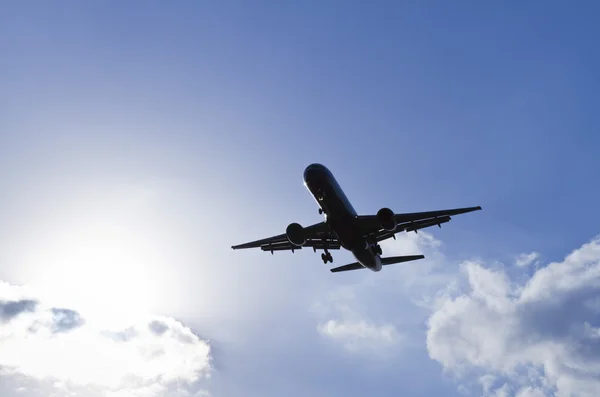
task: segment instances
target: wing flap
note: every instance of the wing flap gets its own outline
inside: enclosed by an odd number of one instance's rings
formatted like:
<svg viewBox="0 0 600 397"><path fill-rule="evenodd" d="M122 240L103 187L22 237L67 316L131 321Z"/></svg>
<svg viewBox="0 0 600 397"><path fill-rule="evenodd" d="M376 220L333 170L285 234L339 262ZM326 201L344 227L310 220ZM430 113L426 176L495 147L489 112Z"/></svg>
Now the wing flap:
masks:
<svg viewBox="0 0 600 397"><path fill-rule="evenodd" d="M234 250L241 249L255 248L260 247L267 244L277 244L282 242L287 241L287 236L284 234L271 237L250 242L242 244L232 246L231 248Z"/></svg>
<svg viewBox="0 0 600 397"><path fill-rule="evenodd" d="M483 209L481 206L476 206L474 207L457 208L453 209L432 211L423 212L407 213L401 213L395 215L395 219L398 224L409 222L419 221L438 217L458 215Z"/></svg>
<svg viewBox="0 0 600 397"><path fill-rule="evenodd" d="M408 232L413 231L420 229L437 225L441 227L441 224L449 222L452 218L449 216L441 216L443 217L436 218L420 221L412 222L399 225L396 229L396 232L403 231L403 230Z"/></svg>
<svg viewBox="0 0 600 397"><path fill-rule="evenodd" d="M287 245L267 246L262 246L260 247L262 251L269 251L273 252L276 251L295 250L299 250L303 248L301 246L297 246L290 244Z"/></svg>
<svg viewBox="0 0 600 397"><path fill-rule="evenodd" d="M328 226L323 222L321 222L304 228L307 240L304 247L313 247L316 249L321 249L325 248L330 249L339 249L340 247L339 241L333 236ZM281 234L276 236L271 237L233 246L231 248L235 250L239 249L260 248L264 251L271 251L292 250L301 249L301 247L291 244L288 239L286 234Z"/></svg>
<svg viewBox="0 0 600 397"><path fill-rule="evenodd" d="M452 219L449 216L445 217L440 217L440 218L415 222L398 225L394 232L383 231L379 231L371 235L374 240L378 242L394 237L396 233L404 231L408 232L412 231L416 231L424 228L433 226L437 225L441 228L441 224L449 222Z"/></svg>
<svg viewBox="0 0 600 397"><path fill-rule="evenodd" d="M303 248L313 248L314 250L321 249L337 250L341 248L341 246L338 241L330 240L323 242L321 239L316 241L308 241L302 246L298 246L294 245L288 241L280 243L274 244L267 244L260 246L262 251L274 251L295 250L299 250Z"/></svg>

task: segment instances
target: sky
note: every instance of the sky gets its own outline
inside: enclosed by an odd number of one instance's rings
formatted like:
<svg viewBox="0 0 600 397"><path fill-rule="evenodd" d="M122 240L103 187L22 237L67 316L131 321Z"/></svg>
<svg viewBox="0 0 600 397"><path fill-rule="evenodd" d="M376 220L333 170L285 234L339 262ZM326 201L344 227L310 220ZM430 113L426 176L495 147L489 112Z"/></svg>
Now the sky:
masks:
<svg viewBox="0 0 600 397"><path fill-rule="evenodd" d="M0 395L8 397L69 396L95 397L214 396L376 396L588 397L600 390L600 216L598 108L600 58L597 2L499 2L285 2L115 1L93 2L27 0L0 4L0 298ZM311 250L270 255L259 250L231 251L231 245L280 234L291 221L309 225L323 220L302 181L303 168L316 161L329 167L359 213L372 214L384 206L401 213L481 205L484 211L457 216L447 224L383 243L384 256L424 253L425 260L385 268L381 273L362 271L333 274ZM350 252L333 252L335 266L354 261Z"/></svg>

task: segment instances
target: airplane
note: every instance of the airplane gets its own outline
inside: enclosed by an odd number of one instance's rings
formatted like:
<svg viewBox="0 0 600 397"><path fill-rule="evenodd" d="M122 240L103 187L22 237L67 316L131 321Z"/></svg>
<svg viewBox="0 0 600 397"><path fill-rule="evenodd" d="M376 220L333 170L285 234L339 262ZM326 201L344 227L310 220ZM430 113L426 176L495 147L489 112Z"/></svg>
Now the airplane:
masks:
<svg viewBox="0 0 600 397"><path fill-rule="evenodd" d="M260 247L264 251L295 251L305 247L323 251L321 258L325 264L334 262L330 250L337 250L343 248L351 252L357 261L346 265L329 269L333 273L352 270L369 269L378 273L382 266L422 259L423 255L394 256L385 258L381 257L383 253L379 242L391 238L396 238L395 234L403 231L410 232L437 225L441 228L441 224L449 222L452 216L483 209L479 206L436 211L395 214L390 208L381 208L376 215L358 215L330 170L322 164L314 163L306 167L303 174L304 184L318 204L319 208L318 212L326 217L323 222L304 227L298 223L289 223L284 234L230 247L234 250Z"/></svg>

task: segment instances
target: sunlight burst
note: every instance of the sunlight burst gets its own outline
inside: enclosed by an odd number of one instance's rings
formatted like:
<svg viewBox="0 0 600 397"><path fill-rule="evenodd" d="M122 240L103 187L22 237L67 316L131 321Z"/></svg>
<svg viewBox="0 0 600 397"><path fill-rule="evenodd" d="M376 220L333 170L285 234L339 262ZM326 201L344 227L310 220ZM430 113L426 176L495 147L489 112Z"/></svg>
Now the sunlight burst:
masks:
<svg viewBox="0 0 600 397"><path fill-rule="evenodd" d="M149 220L156 217L151 195L129 193L107 198L105 202L83 202L78 206L66 211L60 222L55 220L46 229L41 242L28 257L32 270L29 279L40 294L55 305L73 307L86 312L93 312L95 317L113 321L126 320L135 315L144 316L152 311L164 290L161 286L161 279L168 265L161 248L165 246L159 238L160 231L158 227L151 228Z"/></svg>

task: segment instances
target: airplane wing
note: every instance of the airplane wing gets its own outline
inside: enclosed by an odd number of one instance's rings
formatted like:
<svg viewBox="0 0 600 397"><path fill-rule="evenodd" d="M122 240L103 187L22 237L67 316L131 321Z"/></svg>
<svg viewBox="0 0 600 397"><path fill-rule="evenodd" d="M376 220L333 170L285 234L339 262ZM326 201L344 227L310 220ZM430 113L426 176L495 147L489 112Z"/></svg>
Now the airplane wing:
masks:
<svg viewBox="0 0 600 397"><path fill-rule="evenodd" d="M397 225L395 231L389 231L382 229L376 215L368 215L358 216L358 222L362 231L364 236L374 242L382 241L395 236L395 234L404 231L416 231L423 228L434 226L439 226L443 223L449 222L453 216L483 209L479 206L471 207L443 210L411 213L403 213L395 214L394 217Z"/></svg>
<svg viewBox="0 0 600 397"><path fill-rule="evenodd" d="M304 229L306 234L306 242L303 247L294 245L289 241L285 233L275 236L238 245L230 247L235 250L237 249L260 248L264 251L271 251L269 252L288 250L295 251L306 247L313 248L313 250L322 249L326 248L330 250L340 249L341 245L324 221L316 224L309 226Z"/></svg>

